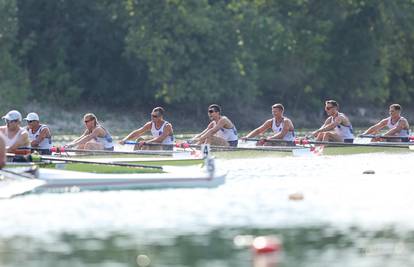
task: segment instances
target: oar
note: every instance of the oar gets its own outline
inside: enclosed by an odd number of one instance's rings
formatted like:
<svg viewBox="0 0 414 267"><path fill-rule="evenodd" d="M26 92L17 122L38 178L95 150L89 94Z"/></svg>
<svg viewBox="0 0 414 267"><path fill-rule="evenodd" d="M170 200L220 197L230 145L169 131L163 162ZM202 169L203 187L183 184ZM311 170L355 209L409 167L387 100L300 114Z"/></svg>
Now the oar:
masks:
<svg viewBox="0 0 414 267"><path fill-rule="evenodd" d="M29 155L28 157L28 161L33 162L42 161L40 160L59 161L73 163L93 164L100 165L120 166L125 167L146 168L155 169L159 170L163 170L163 167L138 164L132 164L117 162L101 162L90 160L84 160L68 158L64 158L51 156L37 155Z"/></svg>
<svg viewBox="0 0 414 267"><path fill-rule="evenodd" d="M403 139L414 140L414 136L392 136L376 135L362 135L364 134L360 135L357 137L364 138L373 138L390 139L388 140L397 139Z"/></svg>
<svg viewBox="0 0 414 267"><path fill-rule="evenodd" d="M238 147L224 146L210 145L210 149L217 152L218 151L263 151L292 152L292 150L297 149L296 147L292 146L283 146L273 147L269 146L251 147ZM179 145L184 148L190 147L192 148L196 148L200 149L202 145L183 143Z"/></svg>
<svg viewBox="0 0 414 267"><path fill-rule="evenodd" d="M266 143L274 143L287 146L293 146L295 145L293 141L288 141L280 139L276 139L260 138L243 138L240 140L250 141L261 142L259 141Z"/></svg>
<svg viewBox="0 0 414 267"><path fill-rule="evenodd" d="M156 150L150 151L152 150L147 150L139 151L141 150L133 151L119 151L99 150L78 149L65 148L63 147L52 147L51 152L58 153L72 152L81 153L102 154L111 154L115 155L115 154L142 155L170 155L178 152L172 151Z"/></svg>
<svg viewBox="0 0 414 267"><path fill-rule="evenodd" d="M291 146L269 147L264 146L258 147L238 147L224 146L210 145L210 149L214 151L241 151L245 150L258 151L273 151L286 152L290 152L295 148ZM189 143L190 140L185 142L173 144L165 145L163 146L171 146L179 148L195 148L200 149L202 145L198 145ZM147 143L145 145L161 145L163 144ZM130 144L133 144L134 141L131 141Z"/></svg>
<svg viewBox="0 0 414 267"><path fill-rule="evenodd" d="M0 198L10 198L14 196L23 194L29 192L42 185L45 184L45 181L33 178L37 178L31 175L20 173L15 172L7 169L2 169L0 172Z"/></svg>
<svg viewBox="0 0 414 267"><path fill-rule="evenodd" d="M155 146L170 147L176 147L176 144L170 144L154 143L142 141L143 145L151 146ZM124 144L131 145L135 145L140 143L141 142L133 141L125 141Z"/></svg>
<svg viewBox="0 0 414 267"><path fill-rule="evenodd" d="M31 169L25 169L24 172L16 172L6 169L1 169L1 171L7 173L30 179L34 179L37 178L38 169L34 169L30 168Z"/></svg>
<svg viewBox="0 0 414 267"><path fill-rule="evenodd" d="M348 143L338 142L318 141L314 141L306 139L298 139L300 140L295 140L295 144L300 145L304 145L313 144L317 145L338 146L349 146L353 147L357 146L368 147L378 147L397 148L407 148L409 147L409 143L400 143L402 142L394 143L371 143L367 144L361 143Z"/></svg>

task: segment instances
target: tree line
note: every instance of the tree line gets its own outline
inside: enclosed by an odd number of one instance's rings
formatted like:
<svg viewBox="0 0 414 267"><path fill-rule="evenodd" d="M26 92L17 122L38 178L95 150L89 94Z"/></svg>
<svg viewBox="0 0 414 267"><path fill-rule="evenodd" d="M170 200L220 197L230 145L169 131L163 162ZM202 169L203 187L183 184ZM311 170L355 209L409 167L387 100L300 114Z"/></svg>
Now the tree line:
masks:
<svg viewBox="0 0 414 267"><path fill-rule="evenodd" d="M397 102L408 106L414 97L414 51L412 47L414 36L414 1L410 0L152 0L98 0L94 1L68 0L0 0L0 102L3 107L23 105L34 100L40 103L56 103L68 107L83 104L103 105L116 108L149 107L165 105L185 111L194 112L212 102L230 105L236 110L281 102L292 110L309 111L321 105L326 98L333 98L342 103L362 106Z"/></svg>

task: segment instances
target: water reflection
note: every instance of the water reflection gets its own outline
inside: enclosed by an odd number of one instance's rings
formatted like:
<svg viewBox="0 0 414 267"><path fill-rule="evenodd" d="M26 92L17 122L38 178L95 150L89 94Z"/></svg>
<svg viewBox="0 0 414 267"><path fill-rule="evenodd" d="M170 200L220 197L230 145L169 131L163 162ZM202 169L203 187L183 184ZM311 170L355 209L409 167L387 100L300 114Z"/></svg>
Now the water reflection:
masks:
<svg viewBox="0 0 414 267"><path fill-rule="evenodd" d="M171 232L167 233L160 231L141 233L114 233L104 238L88 235L63 234L57 235L54 239L44 240L18 236L0 240L0 266L163 266L218 266L291 267L310 266L412 266L414 262L414 257L412 253L414 246L414 231L398 231L392 227L378 231L369 231L356 228L339 229L326 225L312 227L302 228L268 229L250 229L246 228L228 229L216 229L204 234L175 235ZM277 236L281 241L281 251L275 253L258 255L251 247L246 245L242 246L235 244L234 238L241 235L262 236Z"/></svg>

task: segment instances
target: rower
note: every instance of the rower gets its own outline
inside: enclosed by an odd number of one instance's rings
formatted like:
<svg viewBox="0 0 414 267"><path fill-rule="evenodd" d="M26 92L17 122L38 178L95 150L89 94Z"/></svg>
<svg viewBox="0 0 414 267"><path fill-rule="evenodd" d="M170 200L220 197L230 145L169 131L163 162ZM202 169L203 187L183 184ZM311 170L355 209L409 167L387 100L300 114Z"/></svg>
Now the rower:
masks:
<svg viewBox="0 0 414 267"><path fill-rule="evenodd" d="M39 117L37 113L32 112L32 113L27 114L26 118L23 119L27 121L27 130L29 135L29 139L31 143L32 151L37 151L41 154L46 155L51 154L52 142L51 132L48 126L44 124L40 124Z"/></svg>
<svg viewBox="0 0 414 267"><path fill-rule="evenodd" d="M4 135L0 133L0 169L1 169L5 166L6 160L6 149L5 142L3 136Z"/></svg>
<svg viewBox="0 0 414 267"><path fill-rule="evenodd" d="M403 137L400 139L386 139L395 142L409 142L409 138L410 134L409 125L407 119L401 116L401 112L402 108L399 104L393 104L389 106L389 114L390 116L382 120L376 124L367 129L362 135L371 135L378 134L383 128L388 127L389 130L382 135L387 136L392 137L390 136ZM381 138L377 138L372 141L385 141Z"/></svg>
<svg viewBox="0 0 414 267"><path fill-rule="evenodd" d="M218 104L213 104L208 107L208 115L211 121L205 130L191 139L199 144L208 144L222 146L226 146L237 147L238 141L238 136L236 128L229 118L221 114L221 108Z"/></svg>
<svg viewBox="0 0 414 267"><path fill-rule="evenodd" d="M136 143L134 150L150 149L161 150L172 150L175 141L173 133L173 128L171 123L164 120L164 116L165 110L161 107L157 107L152 110L151 115L151 120L147 122L140 128L135 130L130 133L118 143L123 144L128 140L140 138L143 134L147 132L151 132L153 138L146 140L142 140ZM160 144L160 146L150 146L150 144Z"/></svg>
<svg viewBox="0 0 414 267"><path fill-rule="evenodd" d="M263 133L269 129L273 130L274 134L267 138L259 141L259 144L266 145L273 145L269 140L281 140L285 141L289 144L293 145L295 137L294 128L292 121L288 118L283 116L284 112L284 106L279 103L272 105L272 112L273 118L266 120L263 124L246 135L243 139L252 138Z"/></svg>
<svg viewBox="0 0 414 267"><path fill-rule="evenodd" d="M30 151L28 148L30 144L28 133L24 128L20 127L21 122L22 118L21 114L16 110L10 110L6 115L1 118L6 121L6 126L0 126L0 133L1 133L5 143L7 153L23 154L30 153Z"/></svg>
<svg viewBox="0 0 414 267"><path fill-rule="evenodd" d="M325 122L319 129L312 132L312 135L315 136L317 141L340 142L349 143L353 143L354 136L353 135L353 129L349 119L344 114L339 112L339 104L334 100L329 100L325 102L325 110L328 116Z"/></svg>
<svg viewBox="0 0 414 267"><path fill-rule="evenodd" d="M66 148L77 147L78 149L93 150L104 150L113 151L114 149L113 141L112 137L108 131L100 124L96 116L92 113L86 113L83 118L86 129L81 136L65 146Z"/></svg>

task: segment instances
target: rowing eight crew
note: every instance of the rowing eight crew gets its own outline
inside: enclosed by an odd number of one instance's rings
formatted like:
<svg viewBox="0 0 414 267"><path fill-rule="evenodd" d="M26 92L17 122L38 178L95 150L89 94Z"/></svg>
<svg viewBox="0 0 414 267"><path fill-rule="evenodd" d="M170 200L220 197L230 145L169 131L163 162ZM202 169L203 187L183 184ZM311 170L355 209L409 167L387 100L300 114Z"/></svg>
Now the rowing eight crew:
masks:
<svg viewBox="0 0 414 267"><path fill-rule="evenodd" d="M0 126L0 136L4 141L7 152L15 153L18 147L30 147L40 149L40 153L49 153L52 146L52 139L50 130L46 125L40 124L39 117L36 113L29 113L25 119L28 124L26 129L20 127L21 115L18 111L12 110L2 117L6 122L6 126ZM164 119L165 110L161 107L155 107L151 113L151 119L141 127L133 131L119 142L124 145L128 140L138 140L134 149L172 149L174 142L173 125ZM208 107L208 115L210 122L205 130L193 137L191 141L201 144L205 143L213 145L237 147L238 141L237 129L234 124L228 117L223 115L220 105L213 104ZM310 133L319 141L324 141L352 143L354 139L352 124L347 116L339 111L339 104L334 100L327 100L325 104L325 111L328 117L320 128ZM271 140L282 140L292 145L295 140L294 126L291 120L284 116L284 107L280 103L272 105L272 118L267 120L263 124L246 135L242 139L251 138L262 134L270 129L274 132L270 137L261 139L258 145L271 145ZM81 136L65 146L69 148L74 147L79 149L98 150L114 150L114 146L112 136L99 122L96 116L88 112L84 117L85 131ZM392 103L389 108L390 116L382 120L365 131L364 134L377 134L386 126L389 130L382 136L393 137L403 137L399 139L393 139L393 141L409 141L409 125L407 120L401 116L401 105ZM143 141L142 134L151 132L152 138ZM383 141L376 139L372 141ZM159 146L148 146L158 144Z"/></svg>

